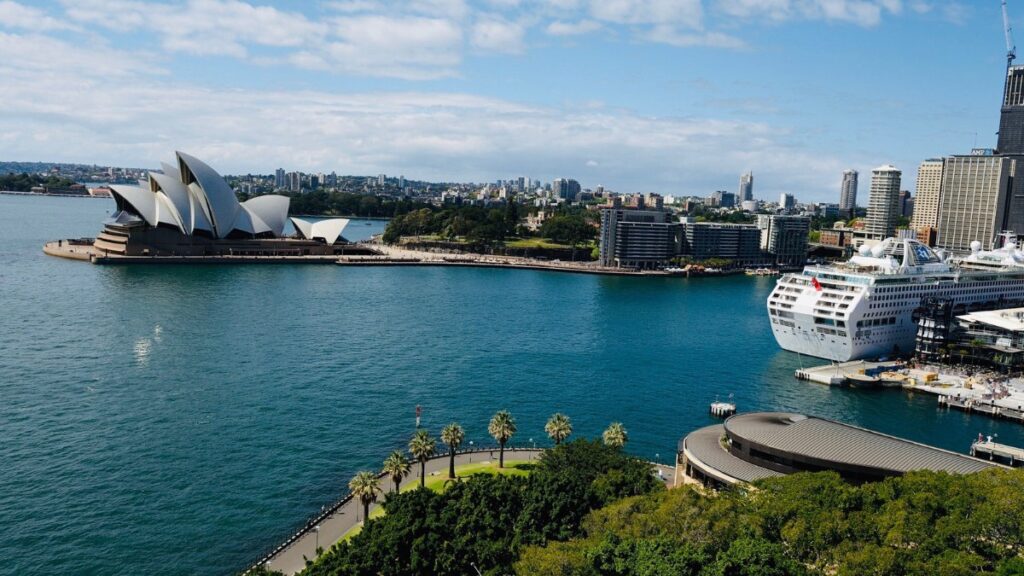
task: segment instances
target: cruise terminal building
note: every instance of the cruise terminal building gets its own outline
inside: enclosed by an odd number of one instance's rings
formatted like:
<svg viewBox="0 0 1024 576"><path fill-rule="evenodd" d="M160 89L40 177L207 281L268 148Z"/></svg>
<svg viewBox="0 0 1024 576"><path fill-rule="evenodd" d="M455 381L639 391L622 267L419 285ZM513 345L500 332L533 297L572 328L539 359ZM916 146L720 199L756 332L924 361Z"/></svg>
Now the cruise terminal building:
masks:
<svg viewBox="0 0 1024 576"><path fill-rule="evenodd" d="M786 412L757 412L733 415L723 423L698 429L679 441L677 454L676 483L691 481L718 488L804 471L834 471L847 480L855 482L875 481L917 470L929 470L960 474L972 473L1000 465L991 462L826 419Z"/></svg>

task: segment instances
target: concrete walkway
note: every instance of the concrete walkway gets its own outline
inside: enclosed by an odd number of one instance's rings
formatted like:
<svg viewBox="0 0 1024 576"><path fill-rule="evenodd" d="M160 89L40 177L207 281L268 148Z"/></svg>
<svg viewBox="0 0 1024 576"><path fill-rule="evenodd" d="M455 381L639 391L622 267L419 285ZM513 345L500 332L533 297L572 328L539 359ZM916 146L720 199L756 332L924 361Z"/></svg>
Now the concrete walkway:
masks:
<svg viewBox="0 0 1024 576"><path fill-rule="evenodd" d="M314 559L317 546L327 550L345 534L363 521L361 504L355 499L351 499L309 529L305 529L295 541L273 555L264 564L270 568L290 576L304 569L306 565L306 558ZM456 457L456 466L472 463L496 461L498 457L498 451L483 450L479 451L459 453ZM505 461L533 461L544 451L540 449L507 448L505 452ZM427 478L447 474L448 456L444 455L430 460L426 465ZM410 472L410 477L402 480L401 487L419 483L420 464L413 463ZM658 464L657 469L661 470L663 479L669 488L673 487L674 467ZM381 489L385 492L390 492L394 487L390 477L384 477L381 482ZM370 508L371 512L378 507L380 503L373 503Z"/></svg>

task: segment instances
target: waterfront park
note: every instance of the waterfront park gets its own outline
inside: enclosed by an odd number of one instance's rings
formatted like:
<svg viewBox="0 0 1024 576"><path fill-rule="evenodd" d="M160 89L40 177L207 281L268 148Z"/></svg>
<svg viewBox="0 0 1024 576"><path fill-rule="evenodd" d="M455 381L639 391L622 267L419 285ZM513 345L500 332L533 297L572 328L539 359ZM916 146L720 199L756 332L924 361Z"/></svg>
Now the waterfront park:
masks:
<svg viewBox="0 0 1024 576"><path fill-rule="evenodd" d="M965 475L920 471L875 482L851 483L833 472L799 473L718 491L693 483L667 484L655 463L629 455L627 429L613 422L597 440L573 439L572 419L558 412L544 425L550 448L514 448L509 445L519 431L512 413L498 411L486 425L496 445L482 449L465 445L465 429L458 422L445 425L436 436L419 427L410 438L406 449L389 453L379 469L356 472L348 484L347 512L352 522L339 538L328 537L322 524L313 524L283 552L248 569L250 574L357 575L479 574L653 576L657 575L732 576L904 574L911 575L1024 574L1024 513L1018 505L1024 479L1019 470L997 468ZM286 567L288 551L301 557L300 565Z"/></svg>

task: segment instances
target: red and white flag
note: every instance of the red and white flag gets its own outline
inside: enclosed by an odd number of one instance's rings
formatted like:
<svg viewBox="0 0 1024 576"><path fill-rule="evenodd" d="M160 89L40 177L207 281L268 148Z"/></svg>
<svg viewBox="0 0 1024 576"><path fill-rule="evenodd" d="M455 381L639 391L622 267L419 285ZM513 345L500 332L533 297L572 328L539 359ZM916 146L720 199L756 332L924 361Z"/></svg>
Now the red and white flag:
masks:
<svg viewBox="0 0 1024 576"><path fill-rule="evenodd" d="M812 277L811 282L816 291L822 291L822 287L820 283L816 277Z"/></svg>

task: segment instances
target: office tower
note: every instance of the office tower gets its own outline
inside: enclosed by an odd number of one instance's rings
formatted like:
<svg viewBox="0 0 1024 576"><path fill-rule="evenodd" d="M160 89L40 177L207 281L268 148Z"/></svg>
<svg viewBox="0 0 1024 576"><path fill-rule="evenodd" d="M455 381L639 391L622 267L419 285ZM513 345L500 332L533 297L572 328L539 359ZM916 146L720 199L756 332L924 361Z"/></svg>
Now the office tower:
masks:
<svg viewBox="0 0 1024 576"><path fill-rule="evenodd" d="M884 165L873 170L869 195L869 200L866 225L865 230L871 238L879 240L894 236L899 216L899 197L901 182L901 171L891 165Z"/></svg>
<svg viewBox="0 0 1024 576"><path fill-rule="evenodd" d="M784 193L780 193L779 208L785 211L793 210L795 207L795 198L792 194Z"/></svg>
<svg viewBox="0 0 1024 576"><path fill-rule="evenodd" d="M909 190L901 190L898 197L899 213L900 217L911 217L915 206L915 201Z"/></svg>
<svg viewBox="0 0 1024 576"><path fill-rule="evenodd" d="M784 266L801 266L806 263L807 256L808 240L811 219L807 216L783 215L758 215L757 227L760 231L760 250L770 255L774 264Z"/></svg>
<svg viewBox="0 0 1024 576"><path fill-rule="evenodd" d="M385 174L379 174L377 178L377 185L380 187L384 187L385 185L386 178Z"/></svg>
<svg viewBox="0 0 1024 576"><path fill-rule="evenodd" d="M278 168L275 172L275 188L281 189L285 187L285 172L283 168Z"/></svg>
<svg viewBox="0 0 1024 576"><path fill-rule="evenodd" d="M748 172L743 174L740 179L739 192L737 196L737 203L753 200L753 179L752 172Z"/></svg>
<svg viewBox="0 0 1024 576"><path fill-rule="evenodd" d="M1019 155L1024 154L1024 66L1008 66L1001 110L997 146L1000 155Z"/></svg>
<svg viewBox="0 0 1024 576"><path fill-rule="evenodd" d="M953 156L945 159L942 179L938 226L937 247L962 252L969 250L972 241L981 241L983 249L992 249L996 244L996 236L1008 227L1012 177L1017 168L1017 160L1009 157L976 153L971 155Z"/></svg>
<svg viewBox="0 0 1024 576"><path fill-rule="evenodd" d="M399 178L399 189L404 191L405 189L405 179L403 174Z"/></svg>
<svg viewBox="0 0 1024 576"><path fill-rule="evenodd" d="M581 191L580 183L572 179L559 178L553 181L552 187L553 196L571 202L577 199Z"/></svg>
<svg viewBox="0 0 1024 576"><path fill-rule="evenodd" d="M839 206L840 210L846 218L850 218L854 215L856 208L858 185L858 171L849 169L843 171L843 176Z"/></svg>
<svg viewBox="0 0 1024 576"><path fill-rule="evenodd" d="M286 186L288 190L293 192L297 192L301 191L302 177L302 172L290 172L286 174Z"/></svg>
<svg viewBox="0 0 1024 576"><path fill-rule="evenodd" d="M944 163L942 159L929 159L922 162L919 166L917 174L916 191L914 199L914 209L910 227L919 231L926 228L936 228L938 224L939 209L940 203Z"/></svg>
<svg viewBox="0 0 1024 576"><path fill-rule="evenodd" d="M732 193L724 191L715 191L711 197L711 205L716 207L731 208L736 205L736 195Z"/></svg>

